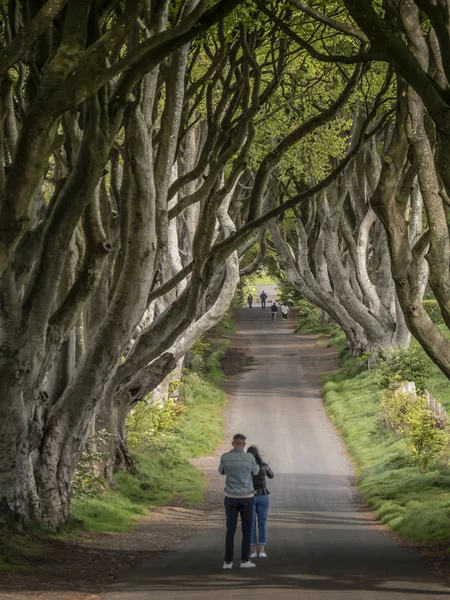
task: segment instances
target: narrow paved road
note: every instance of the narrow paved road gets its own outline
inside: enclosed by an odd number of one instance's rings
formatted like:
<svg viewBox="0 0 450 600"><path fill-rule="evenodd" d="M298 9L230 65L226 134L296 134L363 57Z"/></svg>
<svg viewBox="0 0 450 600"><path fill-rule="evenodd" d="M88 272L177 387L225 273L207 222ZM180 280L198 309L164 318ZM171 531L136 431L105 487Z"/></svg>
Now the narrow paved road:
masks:
<svg viewBox="0 0 450 600"><path fill-rule="evenodd" d="M272 324L268 312L259 308L252 311L239 310L239 341L254 360L242 373L231 379L230 431L243 431L249 438L249 442L258 444L277 476L271 485L272 505L269 526L268 559L259 559L257 569L222 571L224 531L224 518L221 510L214 513L207 528L176 549L126 575L107 596L105 600L266 600L278 598L282 600L413 600L450 599L450 593L434 581L426 560L384 534L355 507L350 480L353 470L340 439L324 413L321 401L318 374L333 367L335 358L330 350L316 345L308 337L294 336L290 325L279 320Z"/></svg>

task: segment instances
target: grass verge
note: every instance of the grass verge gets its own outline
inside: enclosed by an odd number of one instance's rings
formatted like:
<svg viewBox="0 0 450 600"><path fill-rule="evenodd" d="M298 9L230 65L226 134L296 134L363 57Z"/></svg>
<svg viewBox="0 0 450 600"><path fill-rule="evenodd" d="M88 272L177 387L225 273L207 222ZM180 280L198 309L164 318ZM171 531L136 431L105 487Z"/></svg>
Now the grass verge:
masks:
<svg viewBox="0 0 450 600"><path fill-rule="evenodd" d="M213 452L222 440L223 432L223 410L226 403L226 393L217 385L225 379L219 364L225 355L231 342L226 336L237 333L231 310L210 335L210 340L205 346L207 355L203 362L206 373L187 372L181 385L182 410L169 416L173 420L167 429L154 434L133 453L138 470L137 475L126 472L117 472L115 489L93 497L73 500L73 522L55 534L35 527L19 537L12 534L0 547L0 574L26 568L29 554L39 554L43 544L52 539L76 538L80 531L112 533L122 533L132 528L140 517L148 513L152 506L166 505L176 500L195 505L203 504L206 484L204 474L190 464L189 459L205 456Z"/></svg>
<svg viewBox="0 0 450 600"><path fill-rule="evenodd" d="M327 412L338 428L357 467L358 483L369 506L374 509L380 521L401 535L415 541L426 542L450 539L450 470L447 464L437 463L425 471L414 465L410 452L403 441L382 427L380 421L380 402L383 391L375 388L368 372L362 371L361 362L350 358L343 352L342 368L330 376L324 377L324 395ZM436 369L426 385L436 398L450 408L450 382ZM342 351L343 347L342 335L335 334L335 340Z"/></svg>
<svg viewBox="0 0 450 600"><path fill-rule="evenodd" d="M136 454L135 458L139 472L135 475L123 471L116 474L116 489L102 496L74 502L73 513L75 526L84 530L114 533L126 532L140 516L145 515L152 506L165 505L177 499L200 506L204 499L205 479L203 474L189 463L188 458L200 457L211 453L221 441L223 433L223 411L226 401L226 394L207 378L195 373L189 373L182 384L182 394L186 408L175 430L155 436L151 443Z"/></svg>

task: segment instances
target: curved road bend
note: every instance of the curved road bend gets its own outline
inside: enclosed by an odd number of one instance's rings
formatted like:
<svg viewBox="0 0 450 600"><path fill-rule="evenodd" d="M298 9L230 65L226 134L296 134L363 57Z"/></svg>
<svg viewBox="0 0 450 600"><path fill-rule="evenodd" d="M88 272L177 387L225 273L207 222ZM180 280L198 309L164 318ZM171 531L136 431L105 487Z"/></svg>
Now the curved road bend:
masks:
<svg viewBox="0 0 450 600"><path fill-rule="evenodd" d="M235 567L230 571L222 571L224 536L223 509L213 513L208 527L175 549L129 573L105 596L107 600L266 600L278 598L282 600L425 600L450 599L450 591L435 582L426 560L414 551L404 547L383 533L354 506L350 481L353 471L340 439L324 413L321 402L318 373L334 367L333 352L323 347L319 347L307 337L292 335L291 323L271 322L269 312L256 308L251 311L244 309L238 311L239 340L254 359L251 366L231 380L232 391L230 415L230 431L243 431L249 438L248 442L259 445L272 466L276 477L271 483L272 503L269 521L268 559L258 559L256 569L241 570L235 557Z"/></svg>

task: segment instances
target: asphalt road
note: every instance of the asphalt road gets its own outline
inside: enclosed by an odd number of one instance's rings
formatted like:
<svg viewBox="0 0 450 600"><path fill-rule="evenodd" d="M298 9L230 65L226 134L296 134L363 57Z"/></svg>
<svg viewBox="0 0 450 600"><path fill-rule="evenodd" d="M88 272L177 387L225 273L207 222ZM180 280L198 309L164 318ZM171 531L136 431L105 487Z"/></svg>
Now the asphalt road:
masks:
<svg viewBox="0 0 450 600"><path fill-rule="evenodd" d="M229 433L240 430L249 437L249 442L257 444L275 472L275 478L271 484L271 513L269 519L268 559L257 559L257 569L241 570L236 560L232 571L222 571L224 535L224 517L221 509L213 514L206 528L176 549L124 576L106 596L106 600L226 600L244 598L250 600L286 599L325 600L425 600L450 598L450 592L436 582L426 560L413 550L404 547L385 533L356 506L351 482L354 471L339 437L324 412L320 395L319 373L334 367L334 355L329 349L317 346L308 336L293 336L290 324L278 320L272 324L267 309L239 310L239 343L254 360L242 373L233 377L230 383ZM236 551L239 559L237 538Z"/></svg>

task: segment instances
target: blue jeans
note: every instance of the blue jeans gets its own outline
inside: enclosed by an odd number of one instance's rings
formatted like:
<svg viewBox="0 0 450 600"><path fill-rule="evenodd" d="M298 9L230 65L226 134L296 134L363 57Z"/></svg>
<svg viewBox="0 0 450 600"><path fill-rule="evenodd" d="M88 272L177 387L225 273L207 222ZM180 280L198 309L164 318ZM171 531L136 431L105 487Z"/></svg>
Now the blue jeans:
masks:
<svg viewBox="0 0 450 600"><path fill-rule="evenodd" d="M253 506L253 515L251 539L251 546L262 545L266 545L267 541L267 521L269 510L269 495L262 495L260 496L255 496Z"/></svg>

